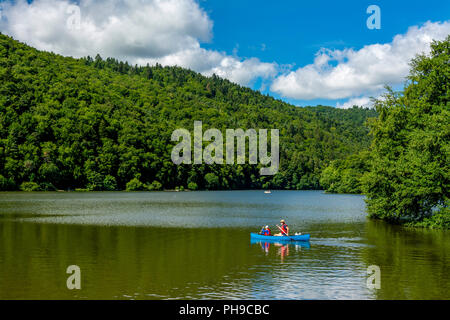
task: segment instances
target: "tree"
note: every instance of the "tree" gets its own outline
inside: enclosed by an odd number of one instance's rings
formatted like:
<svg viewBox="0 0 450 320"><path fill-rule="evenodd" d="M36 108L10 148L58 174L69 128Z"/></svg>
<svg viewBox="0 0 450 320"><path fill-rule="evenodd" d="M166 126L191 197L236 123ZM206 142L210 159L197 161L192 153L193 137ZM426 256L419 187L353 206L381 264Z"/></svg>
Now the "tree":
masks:
<svg viewBox="0 0 450 320"><path fill-rule="evenodd" d="M111 176L112 175L108 175L104 178L103 183L103 189L107 191L112 191L117 190L117 183L115 177Z"/></svg>
<svg viewBox="0 0 450 320"><path fill-rule="evenodd" d="M126 185L126 191L139 191L144 190L144 184L136 178L131 179Z"/></svg>
<svg viewBox="0 0 450 320"><path fill-rule="evenodd" d="M364 150L359 153L348 156L346 159L332 161L331 164L322 171L320 179L320 183L327 192L340 193L354 193L358 194L362 193L362 176L369 171L369 159L370 155L368 151Z"/></svg>
<svg viewBox="0 0 450 320"><path fill-rule="evenodd" d="M194 182L189 182L188 184L188 188L189 190L193 190L194 191L198 189L198 185Z"/></svg>
<svg viewBox="0 0 450 320"><path fill-rule="evenodd" d="M409 77L409 81L402 93L395 93L390 90L383 99L377 101L375 105L379 117L369 122L373 139L370 151L371 153L370 170L363 178L363 189L367 197L367 208L371 217L380 218L396 223L417 222L448 214L450 172L449 168L450 134L450 35L445 41L432 43L430 56L418 55L411 63L412 68Z"/></svg>
<svg viewBox="0 0 450 320"><path fill-rule="evenodd" d="M20 186L20 190L29 192L32 191L39 191L41 190L38 184L34 182L23 182Z"/></svg>
<svg viewBox="0 0 450 320"><path fill-rule="evenodd" d="M158 191L163 189L163 187L161 183L155 180L156 181L154 181L146 188L150 191Z"/></svg>
<svg viewBox="0 0 450 320"><path fill-rule="evenodd" d="M209 190L218 188L220 186L219 179L214 173L207 173L205 176L206 188L209 189Z"/></svg>

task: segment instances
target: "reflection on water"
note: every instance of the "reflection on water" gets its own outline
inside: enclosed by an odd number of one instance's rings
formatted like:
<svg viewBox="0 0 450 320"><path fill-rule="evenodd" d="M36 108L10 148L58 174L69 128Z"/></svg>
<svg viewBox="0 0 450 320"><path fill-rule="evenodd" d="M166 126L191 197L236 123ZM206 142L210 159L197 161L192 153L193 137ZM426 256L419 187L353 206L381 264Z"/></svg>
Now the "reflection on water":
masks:
<svg viewBox="0 0 450 320"><path fill-rule="evenodd" d="M272 250L275 250L280 257L282 263L285 257L289 255L289 248L291 248L291 251L299 252L303 249L309 249L311 244L307 241L296 241L292 242L284 241L279 241L273 240L269 241L255 240L251 239L251 245L259 245L264 253L268 255L272 246Z"/></svg>
<svg viewBox="0 0 450 320"><path fill-rule="evenodd" d="M407 229L396 226L388 225L379 221L372 221L365 226L366 241L372 246L363 252L363 259L370 264L377 264L385 267L381 274L381 283L389 284L381 287L377 292L377 298L384 299L450 299L450 235L449 231L435 230Z"/></svg>
<svg viewBox="0 0 450 320"><path fill-rule="evenodd" d="M0 299L9 299L276 299L450 299L450 236L449 232L426 230L408 230L365 219L363 197L351 195L330 195L320 192L274 191L269 198L259 191L237 191L232 192L139 193L0 193ZM259 232L259 226L276 224L281 218L285 218L293 231L311 233L311 242L277 243L264 241L250 242L250 232ZM68 291L65 286L67 277L66 267L73 264L80 266L82 275L82 291ZM381 290L367 289L367 267L371 265L379 265L381 270Z"/></svg>

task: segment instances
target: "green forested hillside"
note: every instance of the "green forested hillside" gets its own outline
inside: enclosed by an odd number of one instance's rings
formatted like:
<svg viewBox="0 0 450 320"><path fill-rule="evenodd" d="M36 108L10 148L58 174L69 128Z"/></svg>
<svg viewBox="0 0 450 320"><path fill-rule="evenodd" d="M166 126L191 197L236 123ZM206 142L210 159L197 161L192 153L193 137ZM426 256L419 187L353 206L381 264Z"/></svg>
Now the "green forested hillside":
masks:
<svg viewBox="0 0 450 320"><path fill-rule="evenodd" d="M373 110L357 108L342 110L324 106L302 108L296 107L215 76L206 77L192 71L177 67L136 67L112 59L92 58L76 59L39 51L0 34L0 190L41 190L85 188L91 190L110 190L125 189L127 185L130 190L171 188L210 189L272 188L291 189L320 189L319 179L321 172L332 160L340 159L368 147L370 142L364 122L377 114ZM170 157L174 142L170 141L172 130L184 127L192 132L194 119L203 121L203 129L217 128L223 131L227 128L280 129L280 172L274 176L260 176L257 165L174 165Z"/></svg>

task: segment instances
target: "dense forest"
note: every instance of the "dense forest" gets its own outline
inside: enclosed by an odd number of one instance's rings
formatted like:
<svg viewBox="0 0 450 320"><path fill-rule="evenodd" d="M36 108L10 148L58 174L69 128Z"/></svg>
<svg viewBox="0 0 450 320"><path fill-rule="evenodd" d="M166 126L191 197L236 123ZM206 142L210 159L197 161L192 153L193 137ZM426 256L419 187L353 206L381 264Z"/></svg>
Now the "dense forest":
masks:
<svg viewBox="0 0 450 320"><path fill-rule="evenodd" d="M430 56L421 55L413 59L407 85L401 93L388 92L383 99L375 104L380 117L370 120L370 134L373 138L370 150L369 170L362 178L362 190L367 196L367 209L371 217L380 218L391 222L427 226L436 226L450 228L450 59L450 35L443 42L432 42Z"/></svg>
<svg viewBox="0 0 450 320"><path fill-rule="evenodd" d="M346 157L368 148L371 142L365 122L376 115L376 110L355 107L345 110L322 106L300 108L215 76L209 77L179 67L145 66L133 66L112 58L103 59L99 56L77 59L39 51L4 35L0 35L0 190L99 190L228 189L266 188L281 189L321 189L320 177L323 170L332 160L345 161ZM260 176L259 171L260 165L174 165L171 160L171 150L176 143L171 141L171 133L178 128L186 128L192 132L194 120L202 120L204 130L215 127L223 132L228 128L280 129L280 170L275 176Z"/></svg>
<svg viewBox="0 0 450 320"><path fill-rule="evenodd" d="M418 55L411 63L411 70L404 89L400 92L394 92L388 88L387 93L374 104L379 117L369 119L370 134L372 141L370 148L351 155L345 159L339 159L332 162L322 173L320 182L324 188L331 192L354 193L364 193L367 197L367 209L370 216L391 222L414 226L435 227L450 229L450 69L450 35L446 40L432 43L430 55Z"/></svg>

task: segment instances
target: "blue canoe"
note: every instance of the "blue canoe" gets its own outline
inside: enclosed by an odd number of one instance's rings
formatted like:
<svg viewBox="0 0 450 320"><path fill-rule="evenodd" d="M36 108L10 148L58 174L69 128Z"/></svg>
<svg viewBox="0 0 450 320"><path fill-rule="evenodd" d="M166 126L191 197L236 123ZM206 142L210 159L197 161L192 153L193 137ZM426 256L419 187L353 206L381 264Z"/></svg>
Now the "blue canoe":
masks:
<svg viewBox="0 0 450 320"><path fill-rule="evenodd" d="M293 235L287 236L270 236L262 235L255 233L251 233L251 239L256 240L260 240L279 241L309 241L310 238L310 234Z"/></svg>

